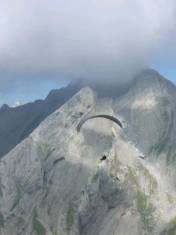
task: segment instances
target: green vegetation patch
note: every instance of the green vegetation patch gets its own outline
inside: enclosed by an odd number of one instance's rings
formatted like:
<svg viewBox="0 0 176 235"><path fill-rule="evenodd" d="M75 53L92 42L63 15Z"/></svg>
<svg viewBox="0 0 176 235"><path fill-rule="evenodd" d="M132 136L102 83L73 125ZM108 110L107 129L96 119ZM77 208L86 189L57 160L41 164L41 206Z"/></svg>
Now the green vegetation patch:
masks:
<svg viewBox="0 0 176 235"><path fill-rule="evenodd" d="M172 219L171 220L168 224L166 229L160 234L163 235L176 235L176 217L175 217Z"/></svg>
<svg viewBox="0 0 176 235"><path fill-rule="evenodd" d="M69 203L66 216L66 221L67 231L71 231L70 230L74 223L75 209L75 207L73 203L71 202L69 202Z"/></svg>
<svg viewBox="0 0 176 235"><path fill-rule="evenodd" d="M33 220L33 228L36 234L37 235L46 235L46 230L40 221L38 220L37 215L36 209L34 209Z"/></svg>
<svg viewBox="0 0 176 235"><path fill-rule="evenodd" d="M165 235L176 235L176 227L174 228L173 228L168 231L167 232Z"/></svg>
<svg viewBox="0 0 176 235"><path fill-rule="evenodd" d="M169 113L168 111L164 111L163 113L162 120L163 124L163 128L160 128L160 130L161 134L159 139L157 143L150 147L149 154L153 154L152 153L156 154L156 158L157 157L167 148L164 148L168 145L169 141L169 138L170 134L172 131L174 120L174 116L173 112ZM168 164L170 162L171 152L171 148L167 147L168 151L166 152L167 156L167 160Z"/></svg>
<svg viewBox="0 0 176 235"><path fill-rule="evenodd" d="M169 224L172 225L176 225L176 215L170 222Z"/></svg>
<svg viewBox="0 0 176 235"><path fill-rule="evenodd" d="M145 235L151 235L154 228L155 222L153 214L154 210L154 208L151 202L150 201L150 196L147 196L143 191L140 186L139 181L138 183L138 178L135 171L130 167L128 167L128 171L126 175L125 181L129 184L133 184L131 185L135 188L136 194L136 201L137 209L140 214L142 223L143 223L143 227L145 232ZM157 183L152 177L148 171L148 170L144 168L141 169L144 170L144 174L149 180L149 190L153 191Z"/></svg>
<svg viewBox="0 0 176 235"><path fill-rule="evenodd" d="M139 214L140 212L142 222L144 227L145 235L151 235L155 224L153 215L154 209L153 205L149 202L149 200L148 196L145 195L145 193L139 190L137 192L137 207Z"/></svg>

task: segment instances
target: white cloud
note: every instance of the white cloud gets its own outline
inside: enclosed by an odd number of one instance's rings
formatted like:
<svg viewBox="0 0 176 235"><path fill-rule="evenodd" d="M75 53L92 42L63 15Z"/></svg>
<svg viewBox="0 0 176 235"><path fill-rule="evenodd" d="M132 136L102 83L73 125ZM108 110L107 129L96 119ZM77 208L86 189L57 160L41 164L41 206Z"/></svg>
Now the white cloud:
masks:
<svg viewBox="0 0 176 235"><path fill-rule="evenodd" d="M12 105L10 106L14 108L19 106L23 104L19 101L14 101L16 102Z"/></svg>
<svg viewBox="0 0 176 235"><path fill-rule="evenodd" d="M144 66L151 56L155 56L158 50L167 50L167 41L170 40L176 25L175 11L176 3L174 0L105 0L49 0L30 1L26 0L2 0L0 3L0 13L1 17L0 22L0 72L5 76L1 76L1 86L15 78L19 79L19 75L31 74L31 76L38 74L61 74L72 78L79 77L108 80L119 79Z"/></svg>

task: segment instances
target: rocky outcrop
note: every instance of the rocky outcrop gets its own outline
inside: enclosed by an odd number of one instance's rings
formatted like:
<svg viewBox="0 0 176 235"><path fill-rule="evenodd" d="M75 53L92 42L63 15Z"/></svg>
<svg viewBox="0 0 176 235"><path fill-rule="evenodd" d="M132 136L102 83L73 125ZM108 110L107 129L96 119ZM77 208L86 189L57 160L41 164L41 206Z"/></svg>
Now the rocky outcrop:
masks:
<svg viewBox="0 0 176 235"><path fill-rule="evenodd" d="M127 235L131 234L138 235L158 235L167 234L175 228L176 194L174 179L174 170L168 171L168 166L152 162L146 158L140 158L144 153L128 140L135 137L129 126L133 119L127 119L132 107L145 107L144 111L154 103L148 104L147 98L142 103L142 98L138 99L131 95L130 102L127 95L120 98L117 106L112 99L98 98L91 88L84 88L64 105L49 116L33 131L31 135L19 144L0 161L0 234L5 235L99 235ZM82 117L103 113L116 116L127 126L124 131L112 122L108 120L100 119L89 120L78 134L76 128ZM108 158L104 161L99 161L103 154ZM131 109L125 112L125 103ZM142 148L140 141L138 145Z"/></svg>
<svg viewBox="0 0 176 235"><path fill-rule="evenodd" d="M125 131L130 140L138 147L148 156L154 159L156 157L162 159L162 161L165 156L167 164L171 164L175 161L176 155L175 149L176 141L175 137L176 133L176 87L172 83L168 81L156 72L152 70L146 70L138 76L133 84L130 88L128 92L119 99L116 99L114 103L114 108L115 112L123 116L125 121L126 125Z"/></svg>
<svg viewBox="0 0 176 235"><path fill-rule="evenodd" d="M46 98L45 100L37 100L37 101L13 108L6 105L3 105L0 109L0 157L6 154L31 133L46 117L57 109L62 105L77 92L80 90L81 86L77 82L73 82L66 87L58 90L52 90Z"/></svg>

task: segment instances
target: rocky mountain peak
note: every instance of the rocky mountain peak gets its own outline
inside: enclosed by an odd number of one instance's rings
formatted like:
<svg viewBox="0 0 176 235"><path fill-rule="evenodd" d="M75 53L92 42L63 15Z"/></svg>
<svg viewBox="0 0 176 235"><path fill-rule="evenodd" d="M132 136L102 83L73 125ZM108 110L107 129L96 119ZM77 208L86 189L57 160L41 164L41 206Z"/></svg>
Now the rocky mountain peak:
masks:
<svg viewBox="0 0 176 235"><path fill-rule="evenodd" d="M167 162L172 162L175 158L175 151L173 147L171 147L175 145L175 141L174 134L176 130L175 122L176 110L176 105L175 101L176 95L176 87L172 83L161 76L156 72L152 70L147 70L142 73L135 81L130 88L129 91L114 102L115 106L115 110L123 116L127 124L126 133L133 142L146 154L151 157L156 156L158 157L161 154L166 153L163 155L167 158Z"/></svg>
<svg viewBox="0 0 176 235"><path fill-rule="evenodd" d="M162 76L156 71L151 69L146 69L148 70L144 70L140 73L134 78L134 82L132 83L130 88L131 90L135 89L135 92L140 91L144 92L145 90L146 92L151 91L156 92L156 96L159 92L162 96L167 92L168 93L173 92L171 93L175 92L175 86L170 81L166 79Z"/></svg>
<svg viewBox="0 0 176 235"><path fill-rule="evenodd" d="M111 121L104 119L89 120L82 128L79 134L75 128L83 117L100 113L110 114L119 118L122 122L126 122L125 108L134 109L131 105L131 96L129 97L130 101L126 103L124 110L115 108L114 102L118 103L118 107L123 107L122 103L127 100L128 94L116 101L98 97L92 89L87 87L82 89L60 108L50 115L32 132L30 136L21 142L0 161L0 234L7 235L25 234L32 235L111 235L115 234L122 235L128 235L132 233L136 235L146 234L155 235L167 234L174 229L175 221L175 206L176 193L174 187L174 169L168 171L167 167L152 162L133 142L128 139L133 137L124 129L120 128ZM135 127L134 123L127 125L127 130L131 124ZM144 129L149 132L149 127ZM101 156L106 156L103 161Z"/></svg>

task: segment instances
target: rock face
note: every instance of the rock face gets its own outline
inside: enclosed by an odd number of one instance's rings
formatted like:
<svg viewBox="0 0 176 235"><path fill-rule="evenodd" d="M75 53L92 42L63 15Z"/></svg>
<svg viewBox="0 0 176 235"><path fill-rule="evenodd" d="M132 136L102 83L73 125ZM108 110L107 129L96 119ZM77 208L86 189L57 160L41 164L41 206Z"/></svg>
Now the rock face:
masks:
<svg viewBox="0 0 176 235"><path fill-rule="evenodd" d="M170 155L168 155L169 144L174 145L175 122L175 108L174 103L175 87L152 71L145 71L142 78L134 83L130 88L127 93L116 99L106 98L99 98L91 88L84 88L42 122L32 133L5 156L0 160L0 234L5 235L110 235L170 235L176 233L176 199L174 158L170 157L174 152L174 147L172 146ZM93 115L100 113L114 115L122 121L125 127L123 130L111 121L104 119L93 119L86 122L83 126L80 133L77 133L76 128L80 120L87 115ZM162 149L159 153L157 148L153 148L158 141L163 131L161 123L165 128L171 126L167 131L168 143L162 145ZM164 122L162 114L165 110L169 115L172 111L173 122L169 124ZM160 103L166 97L169 103ZM107 156L106 160L100 161L103 155Z"/></svg>
<svg viewBox="0 0 176 235"><path fill-rule="evenodd" d="M52 90L48 95L45 100L37 100L37 101L13 108L12 108L7 105L3 105L0 109L0 158L6 154L25 138L49 115L60 107L71 98L74 94L87 85L86 83L79 80L70 83L67 87L56 90ZM95 84L92 86L94 90L98 91L98 94L103 97L106 96L112 96L116 97L122 94L128 90L128 86L122 87L111 87L113 86L105 87Z"/></svg>
<svg viewBox="0 0 176 235"><path fill-rule="evenodd" d="M175 139L176 131L176 88L173 84L162 77L156 72L152 70L147 70L140 74L127 93L120 98L115 100L114 104L116 113L120 114L124 117L126 124L126 132L130 140L132 141L148 156L154 157L155 156L159 157L163 152L167 158L167 162L171 163L175 160L176 156L176 152L175 148L176 144L176 137Z"/></svg>
<svg viewBox="0 0 176 235"><path fill-rule="evenodd" d="M3 105L0 109L0 158L8 152L31 133L40 123L43 120L50 114L53 112L66 102L70 98L80 89L80 85L76 83L72 83L66 87L59 90L54 90L49 93L45 100L38 100L33 103L29 103L15 108L11 108L7 105Z"/></svg>

